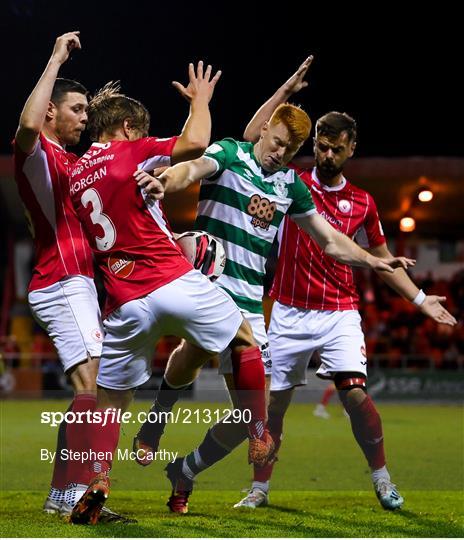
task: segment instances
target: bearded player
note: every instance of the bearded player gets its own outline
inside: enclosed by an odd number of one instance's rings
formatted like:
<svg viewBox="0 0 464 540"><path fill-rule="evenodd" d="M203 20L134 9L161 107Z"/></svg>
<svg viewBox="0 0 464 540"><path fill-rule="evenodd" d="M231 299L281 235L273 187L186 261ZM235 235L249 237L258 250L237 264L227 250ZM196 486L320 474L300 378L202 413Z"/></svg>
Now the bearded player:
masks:
<svg viewBox="0 0 464 540"><path fill-rule="evenodd" d="M350 418L353 434L369 465L375 492L383 508L394 511L405 502L392 482L386 464L381 418L366 389L367 367L366 352L358 307L359 299L350 267L327 256L307 233L287 218L282 230L278 263L270 295L275 299L268 334L273 361L268 426L278 450L282 436L284 415L291 401L295 386L306 384L306 369L313 353L318 350L321 360L321 366L316 373L319 377L333 380L345 409ZM371 254L380 257L391 257L379 219L375 203L371 195L350 183L343 174L344 164L353 156L356 146L356 123L348 114L331 111L317 121L314 142L315 167L311 172L294 167L310 190L318 212L336 229L354 239ZM392 273L378 272L379 276L405 299L414 303L422 313L443 324L454 325L457 321L441 304L446 298L426 294L418 289L401 267ZM271 116L277 106L308 84L303 79L311 62L311 57L299 69L260 109L247 127L244 137L255 141L259 135L261 125ZM256 468L252 488L246 497L235 506L254 508L268 503L269 483L273 468L272 463L262 468Z"/></svg>

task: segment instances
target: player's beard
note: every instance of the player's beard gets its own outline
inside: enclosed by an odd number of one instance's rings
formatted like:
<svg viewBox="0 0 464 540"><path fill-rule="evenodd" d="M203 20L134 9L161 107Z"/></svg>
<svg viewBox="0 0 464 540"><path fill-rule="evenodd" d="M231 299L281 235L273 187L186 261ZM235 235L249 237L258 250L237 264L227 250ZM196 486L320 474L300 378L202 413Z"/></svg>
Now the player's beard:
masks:
<svg viewBox="0 0 464 540"><path fill-rule="evenodd" d="M80 143L81 132L73 132L68 134L67 135L65 142L66 146L75 146Z"/></svg>
<svg viewBox="0 0 464 540"><path fill-rule="evenodd" d="M329 180L333 178L342 172L343 168L343 164L337 167L334 163L325 161L316 163L318 172L320 176L324 179Z"/></svg>

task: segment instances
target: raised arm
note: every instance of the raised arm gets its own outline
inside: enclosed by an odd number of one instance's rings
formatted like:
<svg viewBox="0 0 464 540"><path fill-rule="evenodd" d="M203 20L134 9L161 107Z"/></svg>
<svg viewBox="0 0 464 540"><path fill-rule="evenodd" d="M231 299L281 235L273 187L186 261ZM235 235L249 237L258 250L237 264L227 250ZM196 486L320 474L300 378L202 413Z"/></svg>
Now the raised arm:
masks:
<svg viewBox="0 0 464 540"><path fill-rule="evenodd" d="M313 60L313 56L309 56L300 66L296 72L276 91L274 95L259 108L247 126L244 132L244 139L255 143L259 138L262 126L267 122L278 105L287 101L291 96L307 86L309 83L303 80Z"/></svg>
<svg viewBox="0 0 464 540"><path fill-rule="evenodd" d="M221 75L221 71L218 71L211 79L212 69L211 65L207 66L205 73L203 73L203 62L199 61L196 74L193 63L189 64L189 83L187 87L176 81L173 81L173 85L185 99L190 102L190 112L181 134L174 147L172 157L172 162L176 163L200 157L208 146L211 135L211 116L209 108L209 103L212 97L215 86Z"/></svg>
<svg viewBox="0 0 464 540"><path fill-rule="evenodd" d="M19 124L15 138L16 143L22 151L28 154L32 152L37 142L40 133L44 124L53 89L60 67L68 58L73 49L81 49L79 35L79 31L73 31L65 34L57 38L53 51L45 70L26 102L20 117Z"/></svg>
<svg viewBox="0 0 464 540"><path fill-rule="evenodd" d="M434 295L427 295L418 289L403 268L399 268L393 273L378 272L379 277L389 286L405 299L415 303L423 314L435 320L436 322L452 326L457 323L456 319L440 304L446 301L446 297L441 297ZM371 254L377 257L387 258L392 256L386 244L367 249Z"/></svg>
<svg viewBox="0 0 464 540"><path fill-rule="evenodd" d="M303 217L293 217L294 221L306 232L311 235L326 254L345 264L364 267L379 271L393 273L395 268L401 267L406 268L415 264L414 260L403 257L398 257L388 256L380 259L364 250L349 238L336 230L318 213Z"/></svg>
<svg viewBox="0 0 464 540"><path fill-rule="evenodd" d="M183 162L168 168L158 176L154 177L143 173L143 171L135 171L134 176L139 187L143 188L149 197L156 199L160 199L160 182L165 193L170 193L186 189L190 184L194 182L210 176L216 172L217 168L214 161L205 157L199 159Z"/></svg>

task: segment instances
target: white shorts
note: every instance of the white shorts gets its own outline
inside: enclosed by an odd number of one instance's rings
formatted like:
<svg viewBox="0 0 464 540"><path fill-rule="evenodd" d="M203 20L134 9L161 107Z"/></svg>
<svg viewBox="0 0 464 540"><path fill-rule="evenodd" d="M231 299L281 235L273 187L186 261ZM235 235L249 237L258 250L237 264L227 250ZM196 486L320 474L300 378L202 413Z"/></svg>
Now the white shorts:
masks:
<svg viewBox="0 0 464 540"><path fill-rule="evenodd" d="M47 333L52 340L57 351L65 372L74 366L90 357L100 357L103 343L103 331L97 294L94 282L91 278L80 275L74 275L63 279L47 287L29 292L28 298L29 304L34 318Z"/></svg>
<svg viewBox="0 0 464 540"><path fill-rule="evenodd" d="M272 358L272 367L271 390L277 391L289 389L295 386L306 384L306 372L308 364L314 351L318 350L321 360L321 365L316 374L322 378L332 379L337 372L353 372L367 375L367 361L365 349L364 335L361 329L361 319L359 314L356 310L338 311L307 310L274 302L268 334Z"/></svg>
<svg viewBox="0 0 464 540"><path fill-rule="evenodd" d="M219 352L223 351L235 336L243 320L241 313L228 294L215 286L199 271L193 270L143 297L126 303L111 313L104 323L106 332L97 380L98 385L106 388L118 390L134 389L148 380L151 375L151 367L157 340L163 335L173 335L183 338L188 342L208 351Z"/></svg>
<svg viewBox="0 0 464 540"><path fill-rule="evenodd" d="M242 311L243 318L248 321L252 329L254 338L260 349L265 372L266 375L271 375L272 369L272 363L268 338L266 333L264 316L262 314L252 313L246 311ZM219 356L219 373L223 375L233 373L231 353L230 348L226 348Z"/></svg>

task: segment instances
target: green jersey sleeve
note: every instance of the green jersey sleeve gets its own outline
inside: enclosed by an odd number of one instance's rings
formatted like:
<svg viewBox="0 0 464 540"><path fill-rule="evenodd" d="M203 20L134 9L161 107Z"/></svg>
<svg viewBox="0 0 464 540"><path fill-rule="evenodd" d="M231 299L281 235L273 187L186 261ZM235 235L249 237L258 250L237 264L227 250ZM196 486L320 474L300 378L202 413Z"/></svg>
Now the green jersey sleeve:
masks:
<svg viewBox="0 0 464 540"><path fill-rule="evenodd" d="M208 179L214 179L221 175L231 164L235 158L237 153L237 142L231 138L228 138L215 142L208 147L204 153L204 157L211 159L216 163L217 168L216 172L211 175Z"/></svg>
<svg viewBox="0 0 464 540"><path fill-rule="evenodd" d="M312 196L308 188L295 171L294 173L294 182L292 186L292 195L293 201L289 208L288 213L289 215L298 217L299 216L309 215L317 212Z"/></svg>

